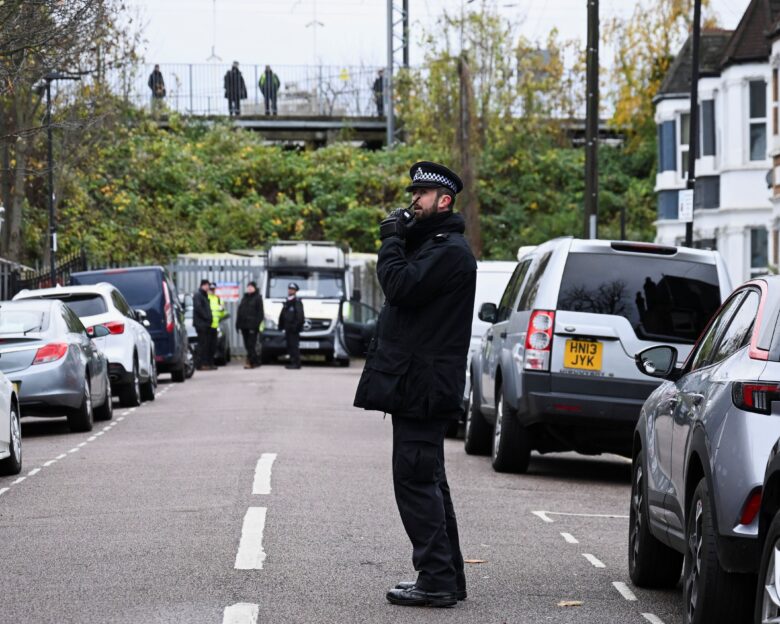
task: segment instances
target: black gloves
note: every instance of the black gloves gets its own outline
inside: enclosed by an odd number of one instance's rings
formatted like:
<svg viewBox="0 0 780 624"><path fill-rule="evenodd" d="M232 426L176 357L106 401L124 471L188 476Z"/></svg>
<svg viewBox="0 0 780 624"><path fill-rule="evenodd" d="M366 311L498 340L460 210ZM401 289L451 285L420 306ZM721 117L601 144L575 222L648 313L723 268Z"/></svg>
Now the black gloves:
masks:
<svg viewBox="0 0 780 624"><path fill-rule="evenodd" d="M414 213L405 208L400 208L391 212L380 224L380 240L393 236L397 236L402 239L405 238L407 229L412 223L414 219Z"/></svg>

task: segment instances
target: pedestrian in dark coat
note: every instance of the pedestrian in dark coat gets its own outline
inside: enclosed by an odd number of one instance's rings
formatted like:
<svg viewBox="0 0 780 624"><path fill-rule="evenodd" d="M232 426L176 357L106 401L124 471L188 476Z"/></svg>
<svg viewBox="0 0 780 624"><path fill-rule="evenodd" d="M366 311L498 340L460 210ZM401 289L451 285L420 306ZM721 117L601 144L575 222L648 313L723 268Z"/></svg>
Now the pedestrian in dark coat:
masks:
<svg viewBox="0 0 780 624"><path fill-rule="evenodd" d="M420 161L409 171L413 182L406 188L413 193L413 206L395 211L380 226L381 247L378 255L377 275L386 298L356 393L355 406L391 413L393 428L393 477L396 500L403 524L413 548L412 562L419 575L416 580L400 583L386 595L390 603L411 606L450 606L466 596L464 566L459 544L457 522L445 473L443 440L450 423L461 416L476 283L476 262L464 237L465 221L451 210L455 196L462 188L460 177L442 165Z"/></svg>
<svg viewBox="0 0 780 624"><path fill-rule="evenodd" d="M159 64L156 64L148 79L148 86L151 92L151 105L152 113L156 114L159 110L166 95L166 89L164 80Z"/></svg>
<svg viewBox="0 0 780 624"><path fill-rule="evenodd" d="M231 69L224 75L224 96L228 101L230 115L240 115L240 101L247 98L247 91L245 82L242 74L240 70L238 61L234 61Z"/></svg>
<svg viewBox="0 0 780 624"><path fill-rule="evenodd" d="M300 369L301 365L300 350L299 346L300 338L300 333L303 329L305 319L302 301L296 297L299 288L296 283L292 282L288 286L288 296L280 313L278 324L278 328L284 331L288 353L290 360L286 367L289 369Z"/></svg>
<svg viewBox="0 0 780 624"><path fill-rule="evenodd" d="M277 98L280 85L280 80L277 74L267 64L264 71L259 80L259 87L264 97L265 111L265 115L277 115Z"/></svg>
<svg viewBox="0 0 780 624"><path fill-rule="evenodd" d="M384 116L384 70L379 68L378 74L372 86L372 90L377 110L377 115L380 117Z"/></svg>
<svg viewBox="0 0 780 624"><path fill-rule="evenodd" d="M263 299L257 289L256 282L250 281L247 285L246 292L239 304L236 321L236 329L241 332L247 354L247 361L244 367L250 369L261 365L256 351L259 328L264 318Z"/></svg>
<svg viewBox="0 0 780 624"><path fill-rule="evenodd" d="M203 279L200 284L199 290L193 295L193 325L197 333L198 340L197 344L196 363L198 370L211 370L216 368L214 364L212 355L213 351L211 344L211 327L213 318L210 303L208 298L209 286L209 280Z"/></svg>

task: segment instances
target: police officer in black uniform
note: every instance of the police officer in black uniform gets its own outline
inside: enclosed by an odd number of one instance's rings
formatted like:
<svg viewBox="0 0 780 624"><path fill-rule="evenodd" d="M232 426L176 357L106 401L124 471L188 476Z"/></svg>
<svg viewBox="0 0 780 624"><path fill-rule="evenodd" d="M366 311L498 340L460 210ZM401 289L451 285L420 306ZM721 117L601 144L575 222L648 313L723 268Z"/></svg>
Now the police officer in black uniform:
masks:
<svg viewBox="0 0 780 624"><path fill-rule="evenodd" d="M445 473L443 440L451 421L460 418L475 294L477 263L464 237L465 219L452 211L455 197L464 187L458 175L442 165L430 162L417 162L410 170L411 183L406 189L414 195L411 207L394 211L381 223L377 275L386 298L356 394L355 406L391 413L393 426L393 449L392 464L395 495L402 522L413 547L412 562L418 574L416 581L401 582L386 595L389 602L400 605L447 607L466 597L464 566L459 544L457 522Z"/></svg>
<svg viewBox="0 0 780 624"><path fill-rule="evenodd" d="M301 369L300 347L299 349L300 333L303 328L305 319L302 301L296 297L299 288L296 283L292 282L288 284L288 296L280 313L278 325L279 329L285 331L285 337L288 353L290 360L286 367L288 369Z"/></svg>

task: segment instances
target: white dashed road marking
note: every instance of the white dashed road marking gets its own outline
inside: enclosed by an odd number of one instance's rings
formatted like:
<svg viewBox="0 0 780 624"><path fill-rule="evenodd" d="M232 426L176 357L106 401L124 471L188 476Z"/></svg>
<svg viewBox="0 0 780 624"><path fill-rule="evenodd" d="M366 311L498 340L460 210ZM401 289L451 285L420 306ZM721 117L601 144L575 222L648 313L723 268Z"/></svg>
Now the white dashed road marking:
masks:
<svg viewBox="0 0 780 624"><path fill-rule="evenodd" d="M657 616L651 613L642 613L641 615L648 621L652 624L664 624L664 622Z"/></svg>
<svg viewBox="0 0 780 624"><path fill-rule="evenodd" d="M252 494L270 494L271 490L271 472L273 463L277 456L275 453L263 453L257 463L255 473Z"/></svg>
<svg viewBox="0 0 780 624"><path fill-rule="evenodd" d="M16 479L16 480L11 483L11 485L15 485L24 481L26 478L27 477L23 476Z"/></svg>
<svg viewBox="0 0 780 624"><path fill-rule="evenodd" d="M51 459L53 460L49 460L43 464L43 467L48 467L57 462L57 459Z"/></svg>
<svg viewBox="0 0 780 624"><path fill-rule="evenodd" d="M250 603L237 603L224 609L223 624L256 624L259 612L259 605Z"/></svg>
<svg viewBox="0 0 780 624"><path fill-rule="evenodd" d="M572 544L578 544L579 542L574 536L569 533L565 532L560 532L561 535L567 543Z"/></svg>
<svg viewBox="0 0 780 624"><path fill-rule="evenodd" d="M59 460L65 458L67 455L64 453L63 453L59 455L54 459Z"/></svg>
<svg viewBox="0 0 780 624"><path fill-rule="evenodd" d="M6 488L0 488L0 495L4 494L6 492L11 488L7 487L4 487Z"/></svg>
<svg viewBox="0 0 780 624"><path fill-rule="evenodd" d="M546 522L554 522L554 520L548 516L559 516L576 517L595 518L618 519L628 519L629 515L607 514L572 513L563 512L543 511L533 511L532 513Z"/></svg>
<svg viewBox="0 0 780 624"><path fill-rule="evenodd" d="M624 582L613 582L612 584L619 593L628 601L637 601L637 597L628 587Z"/></svg>
<svg viewBox="0 0 780 624"><path fill-rule="evenodd" d="M537 516L545 522L550 523L554 522L554 520L548 517L547 512L543 511L533 511L532 513Z"/></svg>
<svg viewBox="0 0 780 624"><path fill-rule="evenodd" d="M262 541L267 509L263 507L250 507L247 511L244 519L239 547L235 562L235 569L262 569L266 554L263 548Z"/></svg>
<svg viewBox="0 0 780 624"><path fill-rule="evenodd" d="M69 450L68 453L74 453L80 451L80 449L79 447L75 447L75 448Z"/></svg>
<svg viewBox="0 0 780 624"><path fill-rule="evenodd" d="M587 553L583 553L583 557L591 563L594 567L599 568L606 568L605 564L598 559L594 555Z"/></svg>
<svg viewBox="0 0 780 624"><path fill-rule="evenodd" d="M29 477L33 476L39 472L40 472L41 468L40 467L30 470L27 475Z"/></svg>

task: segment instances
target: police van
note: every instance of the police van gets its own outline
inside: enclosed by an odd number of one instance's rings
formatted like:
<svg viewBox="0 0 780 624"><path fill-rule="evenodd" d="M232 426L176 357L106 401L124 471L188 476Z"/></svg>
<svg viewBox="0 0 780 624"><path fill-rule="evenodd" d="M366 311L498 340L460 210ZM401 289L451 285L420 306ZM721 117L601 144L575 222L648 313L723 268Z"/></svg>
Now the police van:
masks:
<svg viewBox="0 0 780 624"><path fill-rule="evenodd" d="M330 241L281 241L270 246L267 255L267 267L259 285L264 301L265 320L261 338L261 360L266 364L287 353L284 332L278 329L279 315L286 299L288 283L293 282L299 286L298 297L303 303L305 322L300 337L300 348L302 356L319 356L329 362L348 367L351 357L364 354L374 330L378 313L372 308L360 302L360 291L354 289L349 264L349 252Z"/></svg>

